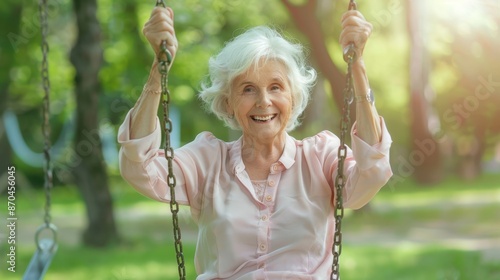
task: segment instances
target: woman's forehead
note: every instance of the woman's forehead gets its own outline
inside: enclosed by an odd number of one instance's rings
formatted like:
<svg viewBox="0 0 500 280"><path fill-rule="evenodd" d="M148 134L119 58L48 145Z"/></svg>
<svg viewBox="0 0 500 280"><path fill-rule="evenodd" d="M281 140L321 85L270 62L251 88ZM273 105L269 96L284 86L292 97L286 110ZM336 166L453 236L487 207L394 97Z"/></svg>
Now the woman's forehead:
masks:
<svg viewBox="0 0 500 280"><path fill-rule="evenodd" d="M233 85L238 85L247 82L270 81L274 80L284 82L287 80L287 68L284 63L278 60L274 59L262 59L257 62L252 64L246 71L239 75L235 77Z"/></svg>

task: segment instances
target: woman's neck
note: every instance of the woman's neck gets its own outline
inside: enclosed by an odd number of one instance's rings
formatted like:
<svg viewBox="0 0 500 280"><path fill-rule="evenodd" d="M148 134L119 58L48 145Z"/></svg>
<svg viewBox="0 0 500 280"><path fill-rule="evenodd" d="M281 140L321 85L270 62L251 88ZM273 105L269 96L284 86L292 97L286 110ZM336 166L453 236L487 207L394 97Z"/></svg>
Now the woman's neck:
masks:
<svg viewBox="0 0 500 280"><path fill-rule="evenodd" d="M264 141L261 139L256 139L243 136L243 140L241 154L243 162L245 165L247 172L252 180L260 180L267 179L271 165L277 161L281 156L283 152L286 140L286 135L284 132L282 135L268 141Z"/></svg>

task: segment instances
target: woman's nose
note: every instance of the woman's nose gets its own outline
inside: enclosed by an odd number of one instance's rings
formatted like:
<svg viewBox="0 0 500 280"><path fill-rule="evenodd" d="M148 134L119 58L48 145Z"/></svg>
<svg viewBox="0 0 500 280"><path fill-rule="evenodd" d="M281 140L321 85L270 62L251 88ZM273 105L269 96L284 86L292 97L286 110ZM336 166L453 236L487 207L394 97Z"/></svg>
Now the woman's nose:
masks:
<svg viewBox="0 0 500 280"><path fill-rule="evenodd" d="M272 103L270 99L270 98L269 94L265 91L261 91L261 92L259 95L256 105L258 107L264 108L269 107Z"/></svg>

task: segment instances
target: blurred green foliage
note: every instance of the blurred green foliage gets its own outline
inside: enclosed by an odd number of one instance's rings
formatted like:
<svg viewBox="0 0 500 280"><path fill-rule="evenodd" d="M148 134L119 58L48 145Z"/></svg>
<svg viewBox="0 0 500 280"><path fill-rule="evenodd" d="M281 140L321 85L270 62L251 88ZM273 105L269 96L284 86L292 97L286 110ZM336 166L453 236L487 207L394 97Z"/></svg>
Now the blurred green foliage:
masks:
<svg viewBox="0 0 500 280"><path fill-rule="evenodd" d="M433 100L434 109L441 122L441 132L459 141L470 143L478 126L486 129L487 143L485 158L493 158L495 144L500 141L500 131L496 106L500 97L500 86L495 83L487 100L479 100L479 105L465 117L458 119L447 114L457 105L464 105L480 84L477 77L499 81L500 64L487 62L500 61L498 49L500 45L498 7L494 6L487 11L488 4L468 5L474 12L467 13L443 0L439 4L427 6L425 25L426 46L431 53L432 83L436 96ZM221 122L201 108L201 104L197 97L200 81L206 78L208 58L222 48L225 42L250 27L265 24L274 26L284 31L286 35L308 45L291 21L286 9L279 0L263 1L184 0L186 1L166 1L175 11L176 27L180 48L169 78L169 84L173 97L173 104L179 108L181 121L180 129L182 143L190 142L199 132L207 130L224 140L234 140L240 133L228 130ZM156 1L123 1L101 0L99 4L98 17L101 23L104 65L100 73L103 93L99 101L101 125L116 129L141 92L153 60L153 54L142 34L142 26L149 16ZM359 1L358 8L373 25L374 29L364 55L371 86L375 91L378 111L385 119L393 139L393 160L399 155L407 156L410 151L409 116L409 98L408 55L409 48L404 0L387 1ZM19 116L21 129L28 144L33 151L41 152L42 144L40 122L42 94L39 71L41 59L37 4L31 1L18 1L8 0L0 3L2 15L0 50L0 64L6 62L2 57L14 57L13 66L2 68L7 74L0 76L0 85L9 81L7 104ZM52 141L56 140L64 123L72 117L75 107L73 88L74 70L68 59L76 34L74 15L71 1L55 0L49 2L49 59L52 94L51 107ZM332 59L341 70L345 68L338 40L340 32L340 19L347 6L347 1L318 1L317 15L321 20ZM338 112L330 96L329 87L319 83L326 89L318 93L327 95L327 104L320 108L314 119L303 120L308 125L291 134L300 138L325 129L337 132L339 120ZM16 5L22 7L21 27L17 33L11 31L13 20L11 10ZM72 158L67 155L57 159L61 165ZM29 173L29 168L20 161L15 162ZM455 14L463 17L457 26ZM439 12L448 9L448 13Z"/></svg>

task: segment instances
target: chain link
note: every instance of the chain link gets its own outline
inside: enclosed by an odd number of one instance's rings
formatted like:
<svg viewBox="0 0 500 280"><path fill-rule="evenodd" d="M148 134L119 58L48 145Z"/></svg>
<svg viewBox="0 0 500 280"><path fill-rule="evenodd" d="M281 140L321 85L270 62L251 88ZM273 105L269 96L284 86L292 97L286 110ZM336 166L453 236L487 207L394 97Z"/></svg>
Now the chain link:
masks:
<svg viewBox="0 0 500 280"><path fill-rule="evenodd" d="M350 105L352 104L355 94L352 72L352 65L357 58L354 46L351 44L346 49L344 53L344 59L347 63L346 86L343 92L343 107L340 128L340 145L338 151L338 162L337 175L335 181L335 189L336 193L335 198L335 208L334 212L335 224L334 240L332 249L333 257L331 280L340 280L340 265L339 260L342 250L342 220L344 216L343 197L343 192L347 179L344 173L344 166L347 155L347 147L345 143L346 136L348 132L351 121L350 118ZM356 3L352 0L349 2L349 10L356 9Z"/></svg>
<svg viewBox="0 0 500 280"><path fill-rule="evenodd" d="M166 46L166 41L162 41L159 54L158 55L158 68L161 75L161 102L163 110L163 118L162 123L164 134L164 145L165 155L168 165L168 174L167 181L170 191L170 209L172 214L172 218L174 238L174 242L178 267L179 280L186 280L186 273L184 256L181 238L181 231L178 218L179 208L175 193L176 179L173 170L174 149L171 146L170 136L173 128L171 119L169 117L169 106L171 99L170 93L168 89L168 68L172 61L172 57ZM160 0L156 0L156 6L166 7L164 1Z"/></svg>
<svg viewBox="0 0 500 280"><path fill-rule="evenodd" d="M50 119L50 84L48 66L48 55L49 47L47 41L48 30L47 7L47 0L39 0L39 6L42 40L41 39L42 60L41 73L42 79L42 86L44 91L43 106L43 116L42 131L44 139L44 158L45 156L44 170L45 182L44 186L46 203L45 208L44 220L46 227L49 227L51 220L51 216L50 212L51 206L51 190L53 186L52 168L50 152L51 147L50 136L51 133L49 117Z"/></svg>

